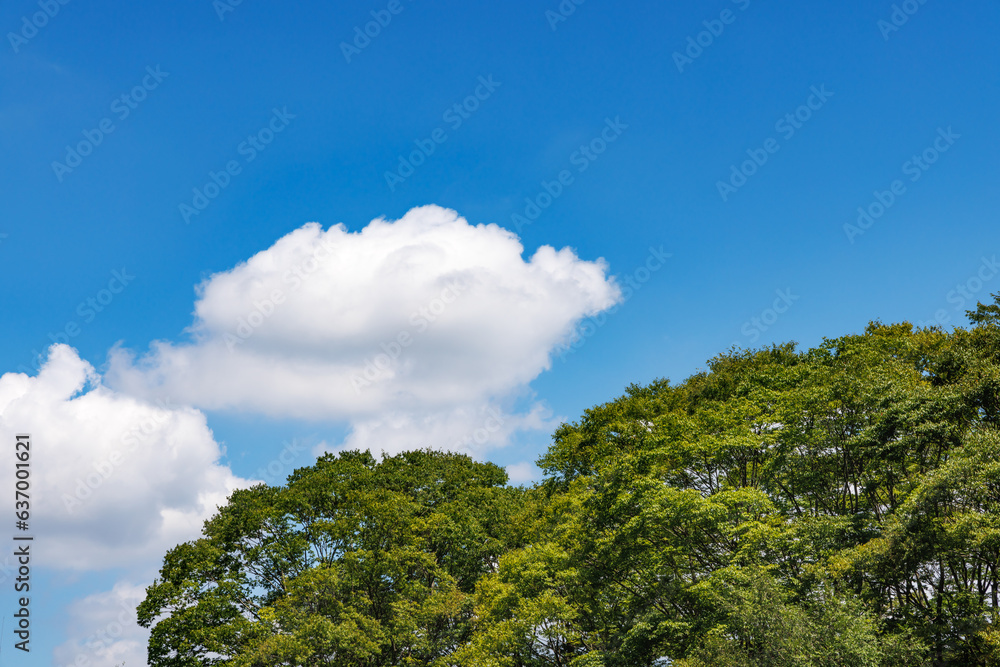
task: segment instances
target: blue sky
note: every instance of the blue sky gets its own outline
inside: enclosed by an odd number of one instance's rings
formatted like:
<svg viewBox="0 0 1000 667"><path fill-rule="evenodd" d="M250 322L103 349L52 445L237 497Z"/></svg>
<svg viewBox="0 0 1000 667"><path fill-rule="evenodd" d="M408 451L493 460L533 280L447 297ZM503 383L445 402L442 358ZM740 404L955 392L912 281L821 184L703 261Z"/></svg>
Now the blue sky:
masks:
<svg viewBox="0 0 1000 667"><path fill-rule="evenodd" d="M211 428L192 437L224 448L213 468L249 480L297 438L292 466L308 464L317 447L338 448L376 408L395 410L392 397L330 410L262 409L292 394L212 395L211 377L179 376L149 346L163 340L183 359L200 359L195 304L211 276L258 280L237 267L313 221L324 231L343 222L346 244L378 217L396 221L417 207L435 205L457 212L474 233L437 210L414 223L414 239L451 231L469 240L492 223L518 234L525 264L482 274L544 291L554 304L579 303L552 331L619 303L564 356L555 337L530 341L552 364L531 366L505 384L474 390L516 424L475 453L521 471L546 448L551 425L620 394L626 385L665 376L680 381L733 343L748 347L792 340L809 347L827 337L858 332L871 320L964 323L963 310L1000 289L995 261L1000 99L999 8L986 0L779 5L758 0L613 4L598 0L501 4L397 2L278 3L189 0L163 5L16 0L0 9L0 148L2 309L0 373L36 373L52 342L67 342L76 352L59 363L88 362L115 397L155 405L158 387L171 386L175 409ZM159 563L152 549L104 567L94 560L68 567L56 554L41 559L30 657L23 664L62 664L94 630L79 609L104 603L115 584L142 587ZM580 271L604 258L606 280L568 295L555 282L539 288L530 258L541 247L572 248ZM307 289L346 317L366 301L376 313L392 300L390 285L362 281L347 298L334 274ZM415 378L408 393L461 393L468 377L443 371ZM0 431L45 433L45 413L5 413L0 412ZM428 400L406 406L409 424L472 407ZM218 281L204 309L225 318L228 288ZM413 363L448 346L443 334L413 347ZM360 257L397 241L393 229L356 247ZM114 650L85 652L96 666L137 649L123 644ZM301 348L288 331L275 338L276 360ZM499 349L535 325L530 317L489 345ZM420 146L434 148L411 173L398 167ZM631 276L639 287L627 296L606 291ZM40 455L34 473L42 490L51 460ZM385 24L366 42L355 37L379 17ZM544 202L531 224L516 224L530 206ZM652 249L671 257L647 274ZM856 228L860 207L874 214L866 229ZM321 331L300 345L334 345ZM109 362L112 349L127 350L133 361ZM215 173L217 197L199 201ZM485 319L481 337L509 321ZM373 348L385 340L380 329L369 334ZM250 342L265 350L267 332ZM145 475L122 466L119 477ZM513 304L499 297L494 314Z"/></svg>

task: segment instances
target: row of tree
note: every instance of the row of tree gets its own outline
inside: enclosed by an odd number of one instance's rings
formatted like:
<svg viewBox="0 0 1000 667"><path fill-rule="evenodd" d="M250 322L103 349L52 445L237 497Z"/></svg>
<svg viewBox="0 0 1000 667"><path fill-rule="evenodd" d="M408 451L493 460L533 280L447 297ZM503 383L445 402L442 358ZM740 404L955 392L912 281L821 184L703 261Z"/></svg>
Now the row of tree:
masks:
<svg viewBox="0 0 1000 667"><path fill-rule="evenodd" d="M203 538L171 549L139 612L140 623L152 628L148 659L152 666L421 665L624 667L671 665L682 667L1000 665L1000 305L982 306L970 314L974 327L948 332L874 323L862 334L833 339L805 352L787 344L759 351L730 351L681 384L658 381L586 412L578 423L562 425L540 463L545 480L531 488L509 487L504 469L460 455L427 450L376 460L366 452L329 455L289 476L286 486L239 490L205 527Z"/></svg>

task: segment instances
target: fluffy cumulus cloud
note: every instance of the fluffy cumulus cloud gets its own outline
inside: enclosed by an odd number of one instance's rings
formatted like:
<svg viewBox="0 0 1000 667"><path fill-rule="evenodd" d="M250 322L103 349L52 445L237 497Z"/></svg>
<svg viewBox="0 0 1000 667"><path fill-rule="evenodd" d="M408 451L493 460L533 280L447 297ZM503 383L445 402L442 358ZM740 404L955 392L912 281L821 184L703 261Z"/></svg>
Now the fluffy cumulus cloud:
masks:
<svg viewBox="0 0 1000 667"><path fill-rule="evenodd" d="M398 221L376 220L357 233L308 223L229 271L212 275L199 288L188 342L155 342L144 354L113 348L104 377L67 345L53 345L36 376L13 372L0 376L0 441L11 443L18 433L31 433L33 565L78 572L115 569L139 581L147 578L169 548L198 536L203 524L235 489L252 483L231 474L201 409L241 410L279 417L345 421L352 427L347 439L334 447L390 452L430 446L481 455L522 432L551 432L557 421L543 405L531 402L527 384L550 366L553 351L571 337L579 320L611 308L622 296L602 260L584 261L569 249L541 248L527 259L515 234L494 225L472 225L449 209L426 207L412 210ZM146 633L135 625L134 606L144 596L142 585L121 584L73 603L66 612L71 633L53 656L57 664L145 664ZM538 471L526 462L509 467L513 482L534 480ZM0 583L11 579L15 570L9 557L0 563ZM14 479L0 477L0 494L14 498ZM294 462L303 444L282 453L281 465Z"/></svg>
<svg viewBox="0 0 1000 667"><path fill-rule="evenodd" d="M542 476L542 472L537 466L530 462L522 462L507 466L506 469L511 484L528 484L538 481Z"/></svg>
<svg viewBox="0 0 1000 667"><path fill-rule="evenodd" d="M484 430L486 408L513 397L550 365L552 349L569 338L577 321L612 307L622 296L603 261L583 261L571 250L542 246L527 261L516 235L496 225L472 225L451 210L430 206L412 210L398 221L374 220L360 232L350 233L342 226L305 225L231 270L211 276L199 287L190 343L157 342L142 356L116 348L109 358L108 384L126 393L147 398L167 397L202 408L256 411L274 416L350 421L355 427L349 445L389 450L428 445L447 447ZM491 443L502 442L516 428L548 427L537 412L505 417L504 424L489 433Z"/></svg>
<svg viewBox="0 0 1000 667"><path fill-rule="evenodd" d="M146 648L149 632L137 624L136 607L145 597L144 587L120 582L112 590L94 594L75 601L66 609L69 631L66 641L55 649L53 657L56 665L70 667L101 667L146 665Z"/></svg>
<svg viewBox="0 0 1000 667"><path fill-rule="evenodd" d="M17 433L31 433L31 530L41 546L35 553L35 564L75 570L94 570L158 561L169 547L198 536L201 526L234 489L247 484L218 463L221 453L203 414L193 408L153 403L105 388L98 373L69 346L54 345L36 377L11 372L0 377L0 441L13 442ZM4 496L14 498L13 480L6 476L0 483Z"/></svg>
<svg viewBox="0 0 1000 667"><path fill-rule="evenodd" d="M418 414L403 412L389 412L379 417L354 421L352 431L342 445L334 448L320 446L317 451L380 449L391 453L424 448L429 446L474 455L482 454L484 449L506 443L519 431L551 433L560 424L542 404L535 403L529 411L521 414L506 413L500 405L488 403L480 406L462 405L451 409Z"/></svg>

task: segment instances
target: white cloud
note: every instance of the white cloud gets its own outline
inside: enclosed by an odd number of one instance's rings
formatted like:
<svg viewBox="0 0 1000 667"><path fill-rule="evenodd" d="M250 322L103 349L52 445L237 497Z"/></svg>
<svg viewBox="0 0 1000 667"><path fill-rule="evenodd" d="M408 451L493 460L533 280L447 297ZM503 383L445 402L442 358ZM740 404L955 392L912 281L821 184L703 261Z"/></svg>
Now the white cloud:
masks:
<svg viewBox="0 0 1000 667"><path fill-rule="evenodd" d="M203 523L233 490L249 484L220 463L222 453L200 409L246 410L281 417L349 421L353 430L336 449L355 448L392 453L429 446L480 455L525 431L550 432L558 422L539 402L514 415L502 408L525 396L527 384L550 366L552 350L570 337L578 321L611 307L622 298L603 261L581 261L572 250L543 247L526 260L516 235L495 225L471 225L454 212L432 206L412 210L399 221L375 220L357 234L309 223L233 269L211 276L198 289L190 343L155 342L143 356L113 348L104 377L67 345L53 345L37 376L9 372L0 378L0 441L11 443L16 433L32 433L32 531L40 547L33 555L33 564L65 570L87 571L128 568L139 580L174 545L198 537ZM69 608L71 635L56 651L57 664L72 664L85 652L91 665L145 664L146 633L134 624L134 608L145 591L121 582L114 590L86 597ZM528 462L508 467L513 483L529 481L538 473ZM300 448L283 452L276 463L291 466ZM14 497L11 476L0 479L0 492ZM0 582L10 573L0 565Z"/></svg>
<svg viewBox="0 0 1000 667"><path fill-rule="evenodd" d="M517 464L507 465L506 470L511 484L529 484L538 480L541 478L541 470L534 464L530 462L522 462Z"/></svg>
<svg viewBox="0 0 1000 667"><path fill-rule="evenodd" d="M615 305L621 294L602 261L583 261L569 248L542 247L526 262L516 235L495 225L472 225L452 211L432 206L414 209L394 223L380 218L355 234L338 225L325 231L316 223L307 224L231 270L211 276L199 288L190 343L155 342L141 358L122 348L111 351L107 384L129 394L146 397L167 396L201 408L247 410L275 416L351 421L355 430L347 443L397 451L418 441L446 448L477 427L477 409L515 395L550 365L550 352L571 335L575 322ZM509 416L511 424L542 428L548 426L531 415ZM506 441L509 431L488 441L494 445Z"/></svg>
<svg viewBox="0 0 1000 667"><path fill-rule="evenodd" d="M419 415L403 412L391 412L381 417L355 421L351 432L342 445L335 448L324 446L316 451L367 450L395 453L431 447L468 454L481 459L486 450L507 445L515 433L527 431L551 432L563 421L553 417L544 405L536 403L529 412L522 414L508 414L499 405L487 404L476 407L462 405L447 411L437 411Z"/></svg>
<svg viewBox="0 0 1000 667"><path fill-rule="evenodd" d="M309 223L233 269L212 276L199 286L189 343L155 342L142 356L121 348L112 349L104 377L67 345L53 345L37 376L9 372L0 378L0 441L12 442L16 433L32 433L32 531L39 545L32 563L64 570L89 571L127 568L140 580L174 545L198 537L203 523L234 489L250 484L220 463L222 453L200 409L244 410L279 417L348 421L351 434L337 447L389 452L428 447L463 451L478 457L525 432L550 432L558 422L540 402L514 414L503 409L528 395L527 384L550 366L553 349L570 338L577 323L618 303L622 297L603 260L583 261L569 248L540 247L527 261L516 235L495 225L471 225L452 211L432 206L412 210L398 221L375 220L358 233ZM134 623L134 607L144 595L143 588L122 584L74 603L69 610L71 635L56 651L57 664L73 664L84 653L92 665L145 664L146 633ZM535 480L538 470L525 462L507 468L513 483ZM281 472L296 461L301 445L275 459ZM13 498L13 478L0 478L0 492ZM0 582L10 573L0 565Z"/></svg>
<svg viewBox="0 0 1000 667"><path fill-rule="evenodd" d="M94 570L157 562L169 547L198 536L203 523L236 487L247 484L217 462L221 454L203 414L195 409L154 404L114 392L101 384L99 375L68 346L55 344L36 378L14 372L0 376L0 442L13 442L17 433L32 434L30 531L44 547L37 550L34 563L63 569ZM13 499L13 479L6 475L0 483L4 494Z"/></svg>
<svg viewBox="0 0 1000 667"><path fill-rule="evenodd" d="M118 582L112 590L88 596L72 603L67 609L69 631L67 640L53 651L54 663L59 666L76 667L83 665L90 667L111 667L122 665L129 667L148 664L146 650L149 631L139 626L136 617L136 607L145 597L144 587Z"/></svg>

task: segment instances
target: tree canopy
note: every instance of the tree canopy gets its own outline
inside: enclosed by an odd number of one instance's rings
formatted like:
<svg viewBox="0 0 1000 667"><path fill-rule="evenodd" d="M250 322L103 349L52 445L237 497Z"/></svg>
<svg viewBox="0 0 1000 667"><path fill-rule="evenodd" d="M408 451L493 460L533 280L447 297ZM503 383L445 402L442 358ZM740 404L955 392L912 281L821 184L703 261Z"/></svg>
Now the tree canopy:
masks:
<svg viewBox="0 0 1000 667"><path fill-rule="evenodd" d="M173 548L139 610L140 622L152 629L148 658L152 666L405 665L525 667L726 666L780 667L1000 665L1000 299L969 313L973 327L948 331L871 323L862 334L839 337L802 352L792 343L754 351L734 349L711 360L707 369L676 385L662 379L586 411L579 421L561 426L540 461L545 479L531 488L509 487L503 469L456 454L422 451L376 460L366 452L331 454L292 474L284 487L259 486L236 492L208 523L201 539Z"/></svg>

